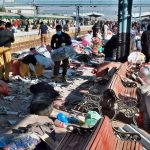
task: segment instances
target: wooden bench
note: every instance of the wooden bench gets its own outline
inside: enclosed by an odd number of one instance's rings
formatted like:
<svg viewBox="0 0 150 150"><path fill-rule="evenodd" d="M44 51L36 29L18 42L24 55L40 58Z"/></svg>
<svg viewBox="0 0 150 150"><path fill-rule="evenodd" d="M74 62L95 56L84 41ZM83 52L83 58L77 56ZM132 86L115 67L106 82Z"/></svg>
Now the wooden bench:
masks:
<svg viewBox="0 0 150 150"><path fill-rule="evenodd" d="M110 81L107 88L104 93L104 97L103 98L106 103L108 102L111 108L112 108L115 110L115 114L113 118L114 119L119 112L123 112L124 113L126 117L131 118L129 117L133 117L134 123L136 123L134 117L135 115L138 111L138 101L136 92L137 88L137 83L132 81L126 77L127 67L128 69L127 63L124 63L120 68L114 75L112 79Z"/></svg>
<svg viewBox="0 0 150 150"><path fill-rule="evenodd" d="M66 134L56 149L57 150L141 150L143 149L141 144L134 140L125 140L121 139L117 136L116 136L112 127L110 119L106 116L104 118L100 120L100 121L91 132L76 132L78 131L67 132ZM131 134L130 138L135 136L139 136L138 134L134 133L136 134ZM125 133L128 134L129 136L129 133ZM137 137L139 138L141 137Z"/></svg>

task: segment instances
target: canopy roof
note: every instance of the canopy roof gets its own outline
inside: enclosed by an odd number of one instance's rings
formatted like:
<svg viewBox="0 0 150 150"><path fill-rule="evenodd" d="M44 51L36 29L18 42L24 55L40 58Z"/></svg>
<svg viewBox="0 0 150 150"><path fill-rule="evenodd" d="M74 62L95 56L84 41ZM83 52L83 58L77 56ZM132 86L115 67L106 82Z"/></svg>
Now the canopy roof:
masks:
<svg viewBox="0 0 150 150"><path fill-rule="evenodd" d="M105 15L100 13L94 12L90 13L89 12L87 16L94 17L100 17Z"/></svg>
<svg viewBox="0 0 150 150"><path fill-rule="evenodd" d="M100 13L95 12L91 12L89 13L80 13L79 16L82 17L101 17L105 15ZM75 11L72 16L76 16L76 15Z"/></svg>

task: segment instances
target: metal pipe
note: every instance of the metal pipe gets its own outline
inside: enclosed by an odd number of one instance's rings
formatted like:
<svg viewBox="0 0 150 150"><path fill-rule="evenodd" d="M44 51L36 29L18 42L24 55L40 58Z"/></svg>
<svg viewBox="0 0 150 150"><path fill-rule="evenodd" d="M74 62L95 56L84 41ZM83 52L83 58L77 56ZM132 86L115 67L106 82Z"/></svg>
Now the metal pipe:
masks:
<svg viewBox="0 0 150 150"><path fill-rule="evenodd" d="M132 4L133 0L119 0L118 3L119 1L118 10L118 28L119 26L118 33L118 44L117 55L117 59L123 62L126 61L130 51L130 36L131 20L132 8Z"/></svg>

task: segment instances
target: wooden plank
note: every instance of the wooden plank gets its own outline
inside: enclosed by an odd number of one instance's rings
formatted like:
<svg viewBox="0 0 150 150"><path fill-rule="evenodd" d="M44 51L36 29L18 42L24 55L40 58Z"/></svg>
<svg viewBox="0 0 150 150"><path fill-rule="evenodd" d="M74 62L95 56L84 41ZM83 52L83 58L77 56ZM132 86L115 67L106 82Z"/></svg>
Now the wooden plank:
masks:
<svg viewBox="0 0 150 150"><path fill-rule="evenodd" d="M132 141L131 150L134 150L136 145L135 141Z"/></svg>
<svg viewBox="0 0 150 150"><path fill-rule="evenodd" d="M118 144L118 138L116 137L111 150L116 150L117 142Z"/></svg>
<svg viewBox="0 0 150 150"><path fill-rule="evenodd" d="M142 150L143 149L141 143L140 145L137 141L136 143L135 150Z"/></svg>
<svg viewBox="0 0 150 150"><path fill-rule="evenodd" d="M101 126L101 131L100 129L94 141L93 142L93 143L90 148L90 150L95 150L99 142L103 143L102 142L102 137L103 139L106 135L106 133L108 126L106 122L102 128Z"/></svg>
<svg viewBox="0 0 150 150"><path fill-rule="evenodd" d="M66 133L64 137L61 141L60 143L56 149L57 150L61 150L61 148L66 142L69 138L71 133Z"/></svg>
<svg viewBox="0 0 150 150"><path fill-rule="evenodd" d="M123 145L123 149L121 150L127 150L127 146L129 141L125 141Z"/></svg>
<svg viewBox="0 0 150 150"><path fill-rule="evenodd" d="M85 136L89 136L89 139L92 137L90 135L86 135L83 137L81 138L84 138L84 142L83 140L82 143L79 144L79 146L78 150L82 150L85 149L85 145L87 145L89 140L86 140L88 138ZM82 139L80 140L79 138L80 142ZM89 132L88 134L90 134ZM92 133L91 132L91 134L92 134Z"/></svg>
<svg viewBox="0 0 150 150"><path fill-rule="evenodd" d="M71 133L67 141L66 139L65 141L66 142L62 145L61 150L66 150L69 145L71 142L72 141L74 141L75 137L76 137L74 133L72 135Z"/></svg>
<svg viewBox="0 0 150 150"><path fill-rule="evenodd" d="M115 142L117 139L116 135L114 135L111 142L109 146L110 146L109 149L111 149L116 146L114 146L115 144Z"/></svg>
<svg viewBox="0 0 150 150"><path fill-rule="evenodd" d="M111 122L109 122L109 124L106 129L105 132L105 136L100 136L100 138L95 150L104 150L109 149L109 146L112 141L113 137L115 136L112 129Z"/></svg>
<svg viewBox="0 0 150 150"><path fill-rule="evenodd" d="M88 134L85 133L84 135L73 133L73 132L66 134L65 138L62 140L62 144L61 142L58 149L57 147L56 150L94 150L142 150L142 145L137 142L133 141L125 141L117 138L113 131L111 123L109 118L107 117L105 117L101 124L100 122L97 127L90 136L89 132ZM88 138L93 140L87 140Z"/></svg>
<svg viewBox="0 0 150 150"><path fill-rule="evenodd" d="M122 150L123 149L124 141L120 139L119 138L116 146L116 150Z"/></svg>
<svg viewBox="0 0 150 150"><path fill-rule="evenodd" d="M127 148L125 149L130 150L131 150L132 145L132 141L128 141Z"/></svg>
<svg viewBox="0 0 150 150"><path fill-rule="evenodd" d="M89 150L89 149L94 141L98 133L98 132L101 128L101 126L102 126L104 121L106 121L104 120L108 118L106 117L105 117L101 119L98 125L94 131L92 132L94 132L91 136L90 140L86 142L88 142L87 146L86 144L85 146L85 150Z"/></svg>
<svg viewBox="0 0 150 150"><path fill-rule="evenodd" d="M139 144L139 150L143 150L143 148L141 144Z"/></svg>
<svg viewBox="0 0 150 150"><path fill-rule="evenodd" d="M105 117L104 121L103 122L101 127L97 133L97 137L96 135L95 139L92 144L90 148L90 150L95 150L96 147L99 141L99 139L103 137L104 135L105 137L105 132L107 129L110 123L110 121L108 117Z"/></svg>
<svg viewBox="0 0 150 150"><path fill-rule="evenodd" d="M81 135L79 135L76 133L75 132L73 137L70 137L72 138L67 141L66 142L66 147L64 147L64 150L79 150L79 145L81 145L83 140L84 140L84 137ZM80 140L79 141L79 139L80 139Z"/></svg>

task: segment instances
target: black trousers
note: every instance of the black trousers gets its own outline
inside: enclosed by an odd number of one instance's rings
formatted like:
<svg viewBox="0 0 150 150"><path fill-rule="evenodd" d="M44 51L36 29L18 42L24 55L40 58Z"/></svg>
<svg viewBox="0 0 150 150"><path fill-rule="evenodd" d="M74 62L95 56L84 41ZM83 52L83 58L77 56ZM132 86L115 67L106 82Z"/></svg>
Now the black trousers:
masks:
<svg viewBox="0 0 150 150"><path fill-rule="evenodd" d="M62 61L62 67L63 69L62 76L65 77L67 73L68 63L69 65L69 59L68 58L63 60ZM61 61L55 61L54 64L54 73L53 71L54 76L58 76L60 67Z"/></svg>

